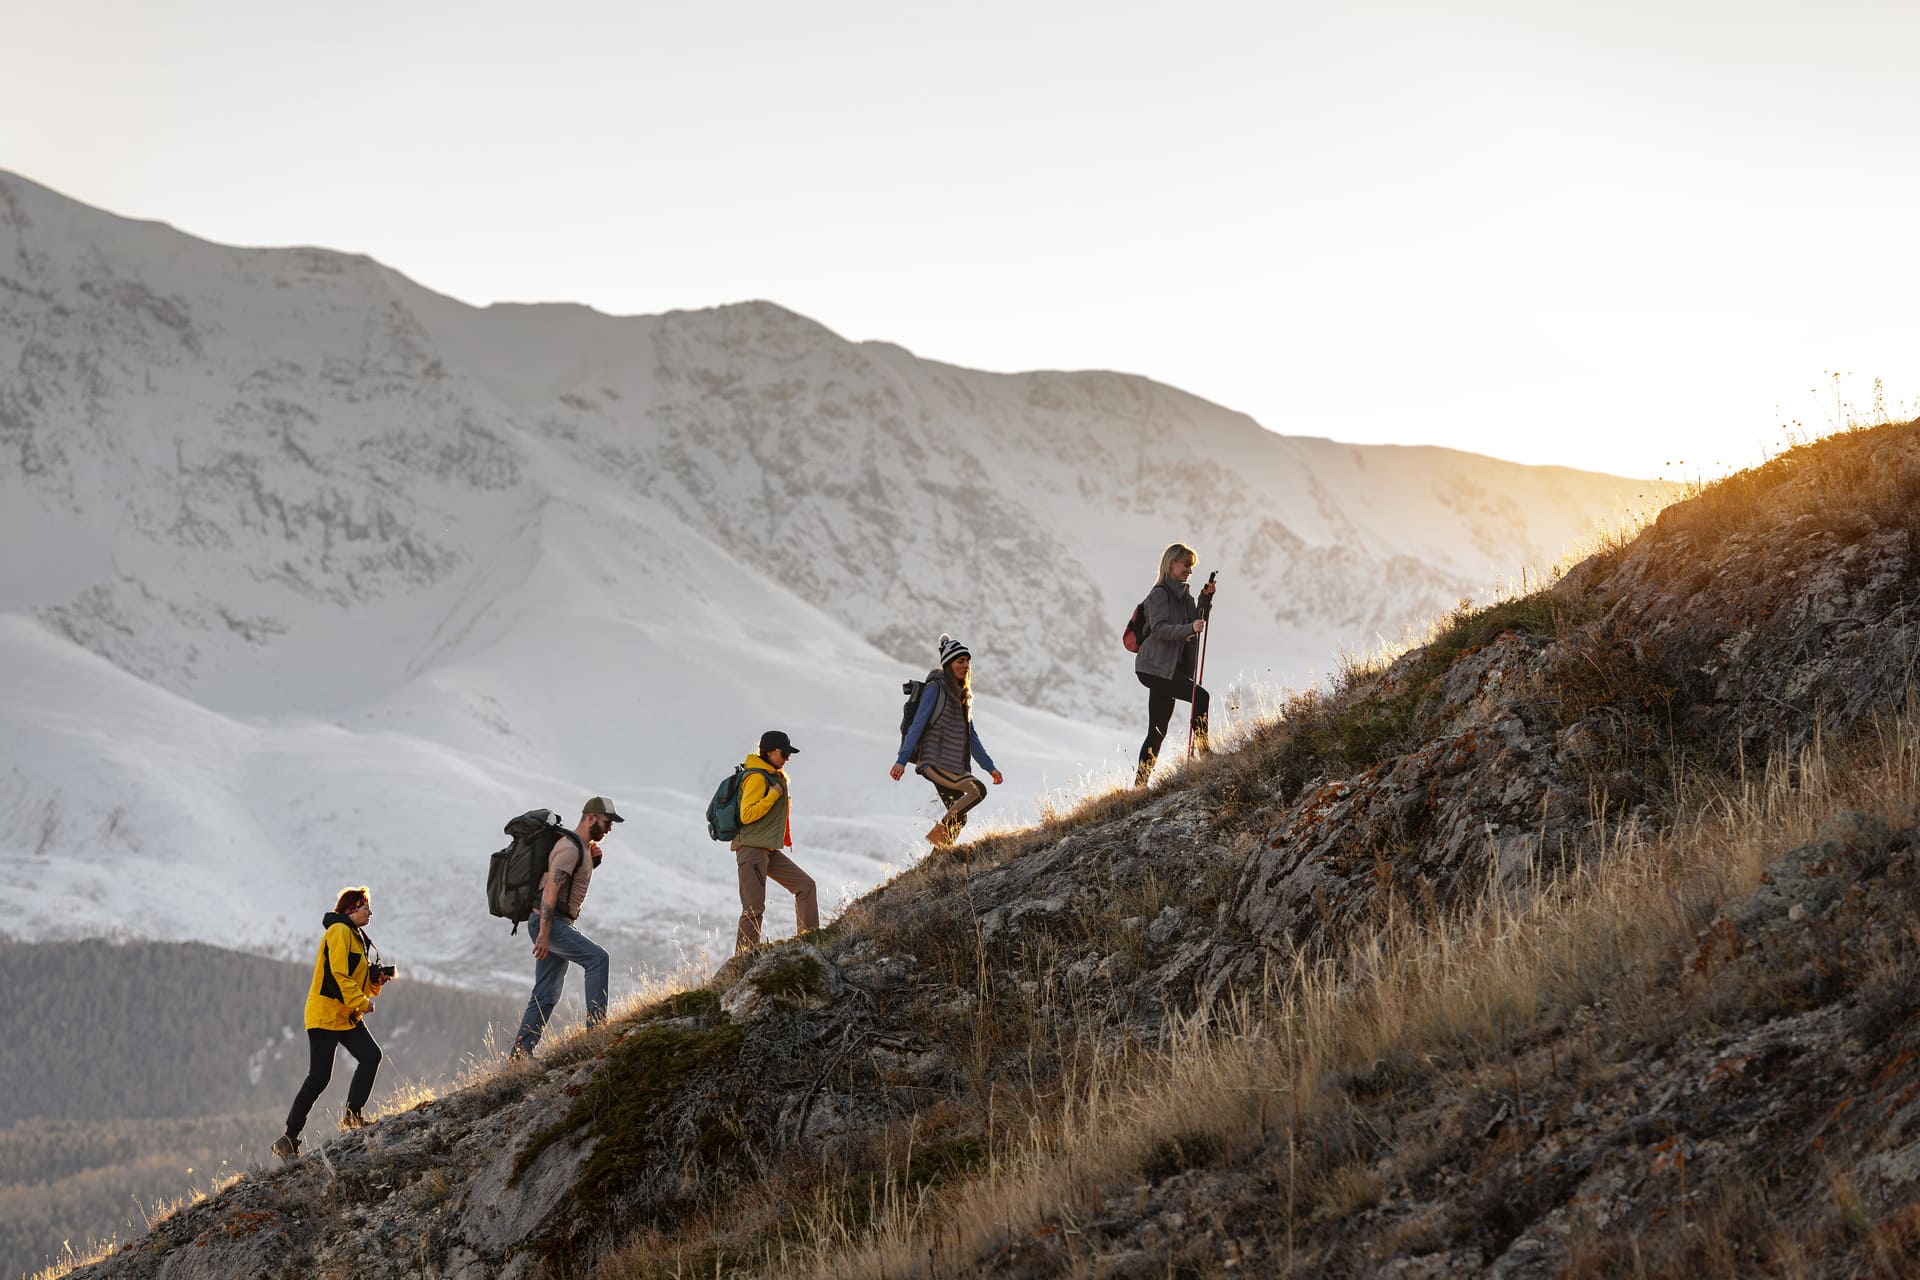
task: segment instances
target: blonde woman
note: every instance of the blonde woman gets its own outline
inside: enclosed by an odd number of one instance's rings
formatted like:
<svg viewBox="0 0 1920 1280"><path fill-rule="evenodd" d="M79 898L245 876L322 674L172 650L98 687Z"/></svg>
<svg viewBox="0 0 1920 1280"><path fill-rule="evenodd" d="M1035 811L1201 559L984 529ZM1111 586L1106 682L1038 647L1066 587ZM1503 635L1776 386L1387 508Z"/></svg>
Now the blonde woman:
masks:
<svg viewBox="0 0 1920 1280"><path fill-rule="evenodd" d="M946 811L925 837L936 846L952 845L965 825L967 813L986 798L986 787L969 769L970 758L988 772L995 786L1004 781L981 742L971 719L972 699L969 649L945 633L938 639L940 666L929 673L915 715L903 737L899 754L889 773L894 780L900 780L909 762L916 763L916 771L933 785Z"/></svg>
<svg viewBox="0 0 1920 1280"><path fill-rule="evenodd" d="M1187 583L1198 561L1193 548L1177 542L1167 547L1161 557L1156 581L1144 601L1145 625L1135 660L1136 677L1149 691L1149 726L1139 754L1135 786L1145 786L1151 777L1176 701L1191 701L1197 747L1205 752L1209 698L1207 691L1194 682L1198 640L1206 626L1202 605L1210 606L1215 587L1210 581L1196 600Z"/></svg>

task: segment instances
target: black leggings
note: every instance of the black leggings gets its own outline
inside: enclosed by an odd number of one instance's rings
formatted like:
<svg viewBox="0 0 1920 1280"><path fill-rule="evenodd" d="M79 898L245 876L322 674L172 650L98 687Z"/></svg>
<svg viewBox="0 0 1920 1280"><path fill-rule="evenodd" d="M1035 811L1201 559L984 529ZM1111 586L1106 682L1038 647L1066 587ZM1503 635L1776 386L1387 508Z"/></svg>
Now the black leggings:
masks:
<svg viewBox="0 0 1920 1280"><path fill-rule="evenodd" d="M310 1069L294 1100L287 1119L286 1134L297 1138L303 1129L312 1106L330 1082L336 1047L345 1047L357 1062L346 1100L348 1109L357 1110L364 1106L371 1094L382 1053L372 1034L362 1024L344 1032L309 1027Z"/></svg>
<svg viewBox="0 0 1920 1280"><path fill-rule="evenodd" d="M1190 677L1161 678L1137 672L1138 681L1150 691L1148 731L1139 754L1139 763L1150 768L1160 752L1176 701L1192 701L1194 714L1193 721L1196 735L1203 740L1207 731L1209 693L1204 687L1196 687Z"/></svg>

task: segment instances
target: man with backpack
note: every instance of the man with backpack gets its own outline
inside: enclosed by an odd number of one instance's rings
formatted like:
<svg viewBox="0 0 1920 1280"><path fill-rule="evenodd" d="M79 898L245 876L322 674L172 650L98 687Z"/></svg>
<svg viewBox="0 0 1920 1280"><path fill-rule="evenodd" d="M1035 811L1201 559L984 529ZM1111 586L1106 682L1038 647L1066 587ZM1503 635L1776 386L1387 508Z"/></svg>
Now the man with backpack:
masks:
<svg viewBox="0 0 1920 1280"><path fill-rule="evenodd" d="M749 951L760 943L767 880L771 879L794 894L799 933L819 928L816 882L784 852L792 847L789 785L783 767L797 751L784 731L770 730L760 736L758 753L747 755L743 765L745 773L738 792L739 828L730 845L735 854L741 907L736 936L736 956Z"/></svg>
<svg viewBox="0 0 1920 1280"><path fill-rule="evenodd" d="M534 987L512 1048L512 1056L531 1056L562 993L567 963L580 964L585 974L587 1019L589 1026L605 1020L608 1012L609 954L575 927L594 872L603 859L600 844L610 833L614 824L624 821L610 800L596 795L585 803L579 823L571 832L562 830L550 853L535 919L533 954L536 964Z"/></svg>

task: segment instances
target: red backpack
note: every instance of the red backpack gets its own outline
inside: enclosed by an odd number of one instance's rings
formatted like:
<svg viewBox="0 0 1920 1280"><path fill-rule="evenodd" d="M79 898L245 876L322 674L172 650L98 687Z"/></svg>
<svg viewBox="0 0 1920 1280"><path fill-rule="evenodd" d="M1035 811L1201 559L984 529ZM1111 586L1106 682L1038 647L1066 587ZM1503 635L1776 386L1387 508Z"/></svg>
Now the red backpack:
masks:
<svg viewBox="0 0 1920 1280"><path fill-rule="evenodd" d="M1147 627L1144 598L1135 608L1122 633L1122 644L1128 653L1138 653L1141 642Z"/></svg>

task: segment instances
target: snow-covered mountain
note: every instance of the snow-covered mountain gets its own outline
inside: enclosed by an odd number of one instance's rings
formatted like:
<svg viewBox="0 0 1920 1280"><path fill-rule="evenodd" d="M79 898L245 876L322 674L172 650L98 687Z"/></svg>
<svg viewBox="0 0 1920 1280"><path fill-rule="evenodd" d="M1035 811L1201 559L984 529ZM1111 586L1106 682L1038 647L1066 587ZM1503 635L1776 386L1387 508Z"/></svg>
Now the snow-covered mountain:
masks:
<svg viewBox="0 0 1920 1280"><path fill-rule="evenodd" d="M833 902L913 855L934 810L924 782L889 782L902 679L925 673L943 629L973 647L981 733L1009 778L977 820L1025 820L1044 792L1130 765L1145 707L1117 634L1170 539L1189 541L1222 577L1208 684L1293 685L1530 565L1547 564L1644 485L1429 448L1359 447L1271 434L1244 416L1140 377L1105 373L988 374L937 364L885 343L853 343L770 303L618 319L572 305L466 307L363 257L313 249L235 249L113 216L0 172L0 862L24 899L4 929L28 938L123 932L301 955L339 884L371 882L383 951L418 972L511 989L527 982L525 947L483 912L483 868L506 817L541 803L572 812L589 793L612 794L631 818L612 841L584 923L627 970L668 964L732 925L732 858L703 831L705 794L768 726L795 737L796 854ZM774 894L773 933L792 923Z"/></svg>

